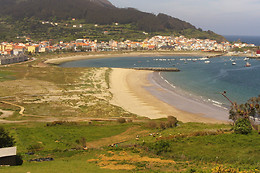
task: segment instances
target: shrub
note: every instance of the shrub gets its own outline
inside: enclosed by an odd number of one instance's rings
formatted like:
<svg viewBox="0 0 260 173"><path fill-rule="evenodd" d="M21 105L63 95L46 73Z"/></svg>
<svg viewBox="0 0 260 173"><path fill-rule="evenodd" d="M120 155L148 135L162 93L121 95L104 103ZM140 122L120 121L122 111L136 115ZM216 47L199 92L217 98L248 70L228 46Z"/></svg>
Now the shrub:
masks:
<svg viewBox="0 0 260 173"><path fill-rule="evenodd" d="M124 118L119 118L118 117L117 122L122 123L126 123L126 119Z"/></svg>
<svg viewBox="0 0 260 173"><path fill-rule="evenodd" d="M168 116L167 125L168 128L172 128L177 126L178 121L175 117L171 116Z"/></svg>
<svg viewBox="0 0 260 173"><path fill-rule="evenodd" d="M252 127L250 121L246 118L240 118L235 122L234 131L235 133L240 134L248 134L252 132Z"/></svg>
<svg viewBox="0 0 260 173"><path fill-rule="evenodd" d="M0 127L0 142L1 140L0 144L0 148L8 147L12 147L15 143L14 138L11 136L9 134L3 127Z"/></svg>
<svg viewBox="0 0 260 173"><path fill-rule="evenodd" d="M162 122L160 122L160 127L162 130L166 129L166 123Z"/></svg>
<svg viewBox="0 0 260 173"><path fill-rule="evenodd" d="M170 150L170 142L166 140L160 140L158 141L154 144L153 144L151 148L154 150L157 155L158 155L165 152L169 152Z"/></svg>

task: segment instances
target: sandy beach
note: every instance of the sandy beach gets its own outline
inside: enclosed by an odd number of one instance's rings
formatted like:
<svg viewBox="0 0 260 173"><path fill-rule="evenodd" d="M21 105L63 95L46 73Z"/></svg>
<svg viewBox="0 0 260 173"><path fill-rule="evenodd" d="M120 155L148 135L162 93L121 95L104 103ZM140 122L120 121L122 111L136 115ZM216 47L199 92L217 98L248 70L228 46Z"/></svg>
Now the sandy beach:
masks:
<svg viewBox="0 0 260 173"><path fill-rule="evenodd" d="M156 85L149 80L149 76L150 76L154 73L150 71L142 71L138 70L126 69L114 68L111 75L111 91L114 96L111 103L119 106L130 112L153 119L166 117L169 116L174 116L179 120L183 122L192 122L215 123L225 123L228 121L213 118L212 116L205 116L206 113L210 113L212 111L218 111L218 109L208 109L207 105L199 103L199 107L197 103L192 103L187 99L177 94L173 95L169 95L171 92L162 87ZM165 94L170 96L169 100L174 100L185 107L185 105L189 109L194 109L196 110L205 109L204 113L194 113L194 110L188 111L184 109L179 109L163 100L157 96L161 94L162 97ZM219 112L213 112L217 114L222 113L219 109Z"/></svg>
<svg viewBox="0 0 260 173"><path fill-rule="evenodd" d="M216 123L228 123L228 114L226 110L225 111L207 104L195 101L189 98L185 97L170 89L160 78L157 73L150 71L127 69L113 68L110 78L111 86L111 91L113 95L112 104L119 106L128 111L135 114L153 119L162 118L169 116L173 116L183 122L193 122ZM213 56L216 54L199 52L128 52L127 53L93 54L90 55L86 54L53 58L45 61L46 64L55 64L57 65L65 62L86 59L106 58L127 57L161 56Z"/></svg>

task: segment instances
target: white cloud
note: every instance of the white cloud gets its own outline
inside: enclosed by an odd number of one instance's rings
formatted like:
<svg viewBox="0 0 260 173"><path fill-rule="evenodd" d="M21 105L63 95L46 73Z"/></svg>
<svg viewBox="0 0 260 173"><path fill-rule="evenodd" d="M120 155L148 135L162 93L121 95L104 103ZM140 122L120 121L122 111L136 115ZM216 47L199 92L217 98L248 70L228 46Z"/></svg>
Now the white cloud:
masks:
<svg viewBox="0 0 260 173"><path fill-rule="evenodd" d="M200 27L206 30L210 29L221 34L230 33L238 34L243 32L244 35L247 30L251 35L255 34L260 35L260 31L258 31L259 25L256 21L259 21L260 11L260 0L158 0L110 0L113 4L119 7L133 7L138 9L142 11L157 13L162 12L186 21L198 27Z"/></svg>

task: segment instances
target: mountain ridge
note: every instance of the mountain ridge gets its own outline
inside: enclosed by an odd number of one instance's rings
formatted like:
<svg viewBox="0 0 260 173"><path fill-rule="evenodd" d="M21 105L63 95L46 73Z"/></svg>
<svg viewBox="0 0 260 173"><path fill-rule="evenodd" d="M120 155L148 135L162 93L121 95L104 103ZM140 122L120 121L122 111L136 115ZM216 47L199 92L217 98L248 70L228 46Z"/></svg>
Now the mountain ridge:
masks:
<svg viewBox="0 0 260 173"><path fill-rule="evenodd" d="M109 1L105 0L39 0L25 0L21 1L13 0L0 0L0 4L8 2L8 6L4 5L0 8L0 14L5 15L9 15L17 19L20 19L26 17L35 17L41 19L49 19L55 17L60 20L71 18L85 19L87 23L107 24L111 24L115 22L124 23L122 24L131 23L137 24L138 28L150 32L161 31L167 29L172 29L179 30L186 29L190 28L195 29L195 27L189 23L173 17L163 14L154 15L154 14L142 12L133 8L117 8L112 5Z"/></svg>
<svg viewBox="0 0 260 173"><path fill-rule="evenodd" d="M75 18L83 20L85 24L91 24L110 25L114 23L127 24L131 24L136 26L136 29L151 33L154 32L174 32L180 33L183 31L188 29L194 31L199 31L196 27L189 23L165 14L161 13L157 15L151 13L143 12L133 8L119 8L115 7L112 3L107 0L0 0L0 16L11 16L14 21L20 21L26 18L31 18L41 20L59 21L64 20ZM208 34L216 34L211 32Z"/></svg>

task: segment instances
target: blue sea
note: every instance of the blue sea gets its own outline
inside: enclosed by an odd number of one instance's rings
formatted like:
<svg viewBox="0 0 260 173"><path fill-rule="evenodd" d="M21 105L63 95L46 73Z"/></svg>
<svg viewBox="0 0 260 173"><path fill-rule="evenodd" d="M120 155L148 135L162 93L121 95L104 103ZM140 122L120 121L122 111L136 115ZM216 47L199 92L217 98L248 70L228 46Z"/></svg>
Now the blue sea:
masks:
<svg viewBox="0 0 260 173"><path fill-rule="evenodd" d="M224 36L228 41L233 42L238 40L242 40L240 41L250 44L255 44L256 46L260 46L260 36L246 36L230 35L224 35Z"/></svg>
<svg viewBox="0 0 260 173"><path fill-rule="evenodd" d="M260 96L260 60L252 59L248 60L252 67L245 67L246 62L243 57L221 57L209 59L210 63L206 64L204 60L198 60L203 57L190 57L170 56L168 57L133 57L113 58L93 59L68 62L59 65L62 67L112 67L123 68L146 67L175 67L180 69L180 72L166 72L160 73L161 77L172 85L172 87L181 90L205 101L216 103L230 107L230 102L221 95L221 92L227 91L227 95L231 100L242 104L252 97ZM235 61L237 65L231 65Z"/></svg>

